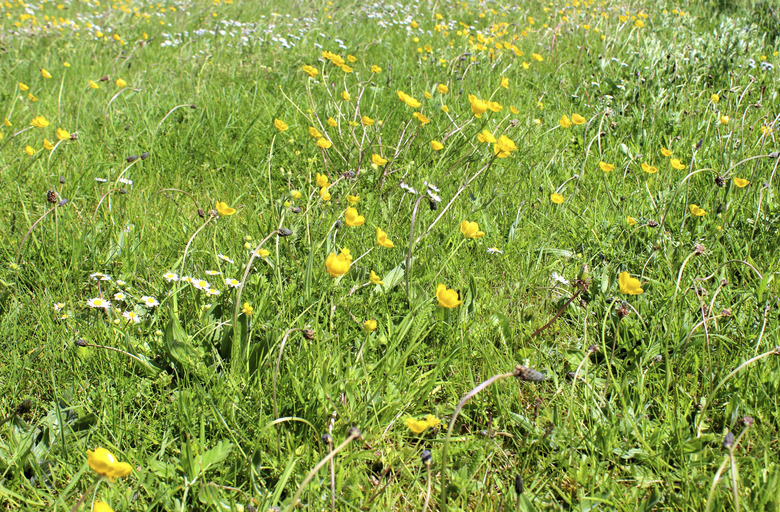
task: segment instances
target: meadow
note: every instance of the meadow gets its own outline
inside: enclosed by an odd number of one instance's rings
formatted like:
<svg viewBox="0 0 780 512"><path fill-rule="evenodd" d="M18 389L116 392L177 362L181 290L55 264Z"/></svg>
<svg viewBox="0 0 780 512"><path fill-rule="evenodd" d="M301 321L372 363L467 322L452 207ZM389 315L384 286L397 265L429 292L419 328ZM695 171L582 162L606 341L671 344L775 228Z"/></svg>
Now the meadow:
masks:
<svg viewBox="0 0 780 512"><path fill-rule="evenodd" d="M478 510L780 510L780 300L778 296L780 200L773 192L780 159L780 11L769 2L488 1L316 2L6 0L0 8L0 334L0 504L7 510L107 511Z"/></svg>

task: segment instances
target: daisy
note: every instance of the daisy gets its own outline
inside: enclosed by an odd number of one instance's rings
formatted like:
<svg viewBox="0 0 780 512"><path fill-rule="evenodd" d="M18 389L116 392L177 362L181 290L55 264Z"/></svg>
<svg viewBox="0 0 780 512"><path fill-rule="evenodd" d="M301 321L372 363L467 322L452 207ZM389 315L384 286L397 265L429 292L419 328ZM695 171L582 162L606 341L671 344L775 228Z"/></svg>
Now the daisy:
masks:
<svg viewBox="0 0 780 512"><path fill-rule="evenodd" d="M215 289L210 288L206 290L206 295L210 297L219 295L221 293L220 291Z"/></svg>
<svg viewBox="0 0 780 512"><path fill-rule="evenodd" d="M141 300L147 308L148 307L155 307L159 305L159 304L158 300L154 297L150 296L142 296Z"/></svg>
<svg viewBox="0 0 780 512"><path fill-rule="evenodd" d="M107 309L111 307L110 301L98 297L96 298L92 298L87 301L87 306L94 308L102 308Z"/></svg>
<svg viewBox="0 0 780 512"><path fill-rule="evenodd" d="M57 312L61 311L65 306L65 303L63 302L58 302L53 305L53 309Z"/></svg>
<svg viewBox="0 0 780 512"><path fill-rule="evenodd" d="M95 180L96 182L101 183L106 183L108 180L104 178L100 178L96 177Z"/></svg>
<svg viewBox="0 0 780 512"><path fill-rule="evenodd" d="M503 251L499 249L496 247L491 247L487 249L487 253L490 254L503 254Z"/></svg>
<svg viewBox="0 0 780 512"><path fill-rule="evenodd" d="M210 276L220 275L221 273L220 271L208 270L206 270L205 273Z"/></svg>
<svg viewBox="0 0 780 512"><path fill-rule="evenodd" d="M237 280L233 278L226 278L224 281L227 286L234 288L239 288L241 284L240 281Z"/></svg>
<svg viewBox="0 0 780 512"><path fill-rule="evenodd" d="M133 185L133 181L125 178L119 178L117 181L120 183L128 185Z"/></svg>
<svg viewBox="0 0 780 512"><path fill-rule="evenodd" d="M125 286L126 284L127 283L123 280L120 279L116 280L116 284L120 286Z"/></svg>
<svg viewBox="0 0 780 512"><path fill-rule="evenodd" d="M229 263L234 264L236 263L231 259L224 255L220 253L218 254L218 258Z"/></svg>
<svg viewBox="0 0 780 512"><path fill-rule="evenodd" d="M412 194L417 195L418 195L418 192L413 188L405 183L402 182L400 185L400 188Z"/></svg>
<svg viewBox="0 0 780 512"><path fill-rule="evenodd" d="M119 301L123 301L126 299L126 295L121 291L120 291L114 294L114 300Z"/></svg>
<svg viewBox="0 0 780 512"><path fill-rule="evenodd" d="M191 282L197 289L206 291L210 289L211 287L210 283L204 280L200 279L193 279L195 280L191 280Z"/></svg>
<svg viewBox="0 0 780 512"><path fill-rule="evenodd" d="M175 282L179 280L179 276L175 273L171 272L168 272L162 276L168 282Z"/></svg>
<svg viewBox="0 0 780 512"><path fill-rule="evenodd" d="M125 311L122 315L128 322L132 323L136 323L136 324L140 322L140 318L139 317L135 312L129 311Z"/></svg>
<svg viewBox="0 0 780 512"><path fill-rule="evenodd" d="M94 280L106 281L110 281L111 277L105 274L97 272L90 275L90 278Z"/></svg>

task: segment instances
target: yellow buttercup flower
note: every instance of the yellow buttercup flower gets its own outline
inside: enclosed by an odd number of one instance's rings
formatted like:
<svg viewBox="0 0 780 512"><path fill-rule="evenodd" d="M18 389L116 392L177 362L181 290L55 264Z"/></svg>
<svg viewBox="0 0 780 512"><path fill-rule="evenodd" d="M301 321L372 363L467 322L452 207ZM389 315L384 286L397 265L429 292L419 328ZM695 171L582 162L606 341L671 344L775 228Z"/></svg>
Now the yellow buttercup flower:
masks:
<svg viewBox="0 0 780 512"><path fill-rule="evenodd" d="M48 139L44 138L43 141L43 145L44 149L49 150L53 150L54 148L54 146Z"/></svg>
<svg viewBox="0 0 780 512"><path fill-rule="evenodd" d="M729 116L723 115L719 118L720 123L724 125L728 123L730 120Z"/></svg>
<svg viewBox="0 0 780 512"><path fill-rule="evenodd" d="M360 201L360 197L359 196L351 195L347 195L346 198L347 200L350 205L354 205L356 204Z"/></svg>
<svg viewBox="0 0 780 512"><path fill-rule="evenodd" d="M576 125L580 125L585 123L586 122L586 118L579 114L575 113L576 114L573 114L571 119L574 124Z"/></svg>
<svg viewBox="0 0 780 512"><path fill-rule="evenodd" d="M37 97L36 97L30 92L29 91L27 96L28 98L31 102L36 102L38 101Z"/></svg>
<svg viewBox="0 0 780 512"><path fill-rule="evenodd" d="M330 183L327 175L319 174L321 173L316 173L316 183L318 187L323 188L328 187Z"/></svg>
<svg viewBox="0 0 780 512"><path fill-rule="evenodd" d="M372 126L375 124L375 120L367 116L362 116L361 119L361 123L365 126Z"/></svg>
<svg viewBox="0 0 780 512"><path fill-rule="evenodd" d="M610 172L614 170L615 166L612 164L607 163L603 161L600 161L599 164L600 169L604 172Z"/></svg>
<svg viewBox="0 0 780 512"><path fill-rule="evenodd" d="M417 100L409 95L405 94L403 91L397 90L397 94L400 100L407 104L410 107L415 109L420 107L421 103Z"/></svg>
<svg viewBox="0 0 780 512"><path fill-rule="evenodd" d="M302 197L302 193L300 191L296 190L292 190L290 194L291 198L295 200L299 199Z"/></svg>
<svg viewBox="0 0 780 512"><path fill-rule="evenodd" d="M331 147L332 147L332 143L327 139L323 138L321 138L316 141L317 146L323 149L327 149Z"/></svg>
<svg viewBox="0 0 780 512"><path fill-rule="evenodd" d="M320 198L324 201L329 201L331 198L331 194L329 193L329 189L328 187L324 187L320 189L320 194L319 192Z"/></svg>
<svg viewBox="0 0 780 512"><path fill-rule="evenodd" d="M445 94L449 92L449 89L447 85L441 83L437 85L437 91L441 94Z"/></svg>
<svg viewBox="0 0 780 512"><path fill-rule="evenodd" d="M351 207L346 210L345 215L345 222L347 226L354 227L362 226L365 222L365 216L359 215L357 209L353 207Z"/></svg>
<svg viewBox="0 0 780 512"><path fill-rule="evenodd" d="M315 139L318 139L323 137L323 135L316 127L310 126L308 129L310 136Z"/></svg>
<svg viewBox="0 0 780 512"><path fill-rule="evenodd" d="M40 70L43 78L51 78L52 76L48 71L42 68Z"/></svg>
<svg viewBox="0 0 780 512"><path fill-rule="evenodd" d="M430 142L431 146L434 151L439 151L444 148L444 145L440 142L435 140Z"/></svg>
<svg viewBox="0 0 780 512"><path fill-rule="evenodd" d="M312 66L308 65L304 65L301 69L312 78L315 78L319 73L318 69Z"/></svg>
<svg viewBox="0 0 780 512"><path fill-rule="evenodd" d="M48 122L44 116L38 116L34 117L31 123L32 127L43 128L48 127L50 123Z"/></svg>
<svg viewBox="0 0 780 512"><path fill-rule="evenodd" d="M384 285L384 283L378 275L372 270L370 273L370 275L369 279L372 284L379 285Z"/></svg>
<svg viewBox="0 0 780 512"><path fill-rule="evenodd" d="M478 98L475 95L471 94L467 96L470 103L471 109L475 117L480 118L485 111L490 107L489 103L482 100Z"/></svg>
<svg viewBox="0 0 780 512"><path fill-rule="evenodd" d="M543 61L543 57L539 54L535 53L532 53L532 59L538 62L542 62Z"/></svg>
<svg viewBox="0 0 780 512"><path fill-rule="evenodd" d="M376 65L372 65L371 68L372 73L378 74L381 73L382 69L378 66Z"/></svg>
<svg viewBox="0 0 780 512"><path fill-rule="evenodd" d="M336 120L334 118L330 117L329 117L327 121L328 125L331 127L336 127L338 124Z"/></svg>
<svg viewBox="0 0 780 512"><path fill-rule="evenodd" d="M351 100L351 96L349 92L347 91L342 91L341 96L341 97L343 101L348 102Z"/></svg>
<svg viewBox="0 0 780 512"><path fill-rule="evenodd" d="M93 451L87 451L88 459L88 463L91 468L100 475L108 478L112 481L116 478L129 475L132 471L132 467L127 463L117 461L113 454L104 448L100 447Z"/></svg>
<svg viewBox="0 0 780 512"><path fill-rule="evenodd" d="M126 87L127 86L127 82L124 79L120 78L118 79L117 79L115 83L116 83L117 87L122 88Z"/></svg>
<svg viewBox="0 0 780 512"><path fill-rule="evenodd" d="M436 294L439 306L450 309L458 307L462 302L459 297L459 293L455 290L447 288L445 284L439 284L437 287Z"/></svg>
<svg viewBox="0 0 780 512"><path fill-rule="evenodd" d="M628 215L626 219L629 226L635 226L638 222L636 219Z"/></svg>
<svg viewBox="0 0 780 512"><path fill-rule="evenodd" d="M555 204L562 204L565 200L563 196L557 193L552 193L550 196L551 201Z"/></svg>
<svg viewBox="0 0 780 512"><path fill-rule="evenodd" d="M387 238L387 233L380 228L377 228L377 242L379 246L387 248L394 248L394 243Z"/></svg>
<svg viewBox="0 0 780 512"><path fill-rule="evenodd" d="M92 512L115 512L108 504L102 501L98 500L94 504L92 508Z"/></svg>
<svg viewBox="0 0 780 512"><path fill-rule="evenodd" d="M352 259L349 249L343 248L339 254L330 253L325 262L326 268L330 275L335 278L336 277L346 274L350 267Z"/></svg>
<svg viewBox="0 0 780 512"><path fill-rule="evenodd" d="M377 165L381 166L385 165L388 161L377 154L373 154L371 158L372 162Z"/></svg>
<svg viewBox="0 0 780 512"><path fill-rule="evenodd" d="M644 291L641 287L641 283L638 279L631 277L627 271L623 271L619 276L619 282L620 292L626 295L639 295Z"/></svg>
<svg viewBox="0 0 780 512"><path fill-rule="evenodd" d="M432 98L432 94L430 92L426 91L424 91L424 98L428 99Z"/></svg>
<svg viewBox="0 0 780 512"><path fill-rule="evenodd" d="M711 101L714 103L718 103L720 99L719 95L715 93L713 93L710 97Z"/></svg>
<svg viewBox="0 0 780 512"><path fill-rule="evenodd" d="M32 147L28 145L26 146L25 146L24 150L27 155L32 156L35 154L35 149Z"/></svg>
<svg viewBox="0 0 780 512"><path fill-rule="evenodd" d="M230 216L236 213L236 209L231 207L225 202L217 201L216 205L216 209L219 215L224 216Z"/></svg>
<svg viewBox="0 0 780 512"><path fill-rule="evenodd" d="M429 414L425 419L419 420L411 417L406 419L406 424L409 429L415 434L420 434L429 428L433 428L437 427L441 423L439 419L434 416Z"/></svg>
<svg viewBox="0 0 780 512"><path fill-rule="evenodd" d="M93 80L89 80L89 87L93 89L97 89L99 88L99 84L98 84Z"/></svg>
<svg viewBox="0 0 780 512"><path fill-rule="evenodd" d="M289 127L285 122L275 117L274 122L274 126L278 131L282 132L288 129Z"/></svg>
<svg viewBox="0 0 780 512"><path fill-rule="evenodd" d="M25 84L20 82L18 84L19 89L22 91L26 91L30 88Z"/></svg>
<svg viewBox="0 0 780 512"><path fill-rule="evenodd" d="M420 112L416 112L412 115L422 124L425 125L430 123L430 119Z"/></svg>
<svg viewBox="0 0 780 512"><path fill-rule="evenodd" d="M501 81L500 86L504 88L509 89L509 78L506 77L502 77Z"/></svg>
<svg viewBox="0 0 780 512"><path fill-rule="evenodd" d="M657 167L652 166L645 162L644 161L641 165L642 170L647 173L651 174L657 172Z"/></svg>
<svg viewBox="0 0 780 512"><path fill-rule="evenodd" d="M68 131L61 128L57 128L56 133L58 140L64 140L69 139L71 135Z"/></svg>
<svg viewBox="0 0 780 512"><path fill-rule="evenodd" d="M497 141L494 145L494 153L497 158L504 158L510 156L511 152L516 151L517 147L514 142L505 135L501 135Z"/></svg>
<svg viewBox="0 0 780 512"><path fill-rule="evenodd" d="M372 319L364 322L364 329L368 332L372 332L377 329L378 324L376 320Z"/></svg>
<svg viewBox="0 0 780 512"><path fill-rule="evenodd" d="M734 184L739 188L743 188L747 186L750 182L751 181L742 178L734 177L733 180Z"/></svg>
<svg viewBox="0 0 780 512"><path fill-rule="evenodd" d="M671 164L674 169L679 170L685 169L687 167L683 164L682 164L680 160L675 158L676 159L671 159Z"/></svg>
<svg viewBox="0 0 780 512"><path fill-rule="evenodd" d="M467 220L463 220L460 225L460 231L465 237L475 239L480 238L486 234L479 230L478 222L471 222Z"/></svg>
<svg viewBox="0 0 780 512"><path fill-rule="evenodd" d="M248 316L252 315L254 310L252 306L251 306L249 302L245 302L242 307L241 312Z"/></svg>
<svg viewBox="0 0 780 512"><path fill-rule="evenodd" d="M572 126L572 122L567 115L564 114L561 118L560 117L559 123L562 128L568 128Z"/></svg>
<svg viewBox="0 0 780 512"><path fill-rule="evenodd" d="M689 207L691 214L696 217L700 217L705 216L707 212L696 204L690 204Z"/></svg>
<svg viewBox="0 0 780 512"><path fill-rule="evenodd" d="M662 147L660 150L661 153L664 157L668 157L672 155L672 151L668 149Z"/></svg>

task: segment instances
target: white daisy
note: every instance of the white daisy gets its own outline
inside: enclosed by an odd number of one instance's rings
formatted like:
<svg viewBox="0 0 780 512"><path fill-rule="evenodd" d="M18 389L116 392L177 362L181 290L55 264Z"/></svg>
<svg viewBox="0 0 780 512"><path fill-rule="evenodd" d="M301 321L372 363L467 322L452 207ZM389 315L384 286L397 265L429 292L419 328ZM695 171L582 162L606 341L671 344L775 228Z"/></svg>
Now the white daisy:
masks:
<svg viewBox="0 0 780 512"><path fill-rule="evenodd" d="M111 302L98 297L96 298L92 298L87 301L87 306L94 308L102 308L107 309L111 307Z"/></svg>
<svg viewBox="0 0 780 512"><path fill-rule="evenodd" d="M116 284L120 286L125 286L126 284L127 283L123 280L120 279L116 280Z"/></svg>
<svg viewBox="0 0 780 512"><path fill-rule="evenodd" d="M402 182L400 185L400 188L412 194L417 195L418 195L418 192L413 188L405 183Z"/></svg>
<svg viewBox="0 0 780 512"><path fill-rule="evenodd" d="M206 295L210 297L211 296L216 296L220 294L221 293L220 291L215 289L210 288L206 290Z"/></svg>
<svg viewBox="0 0 780 512"><path fill-rule="evenodd" d="M104 178L100 178L96 177L95 180L96 182L101 183L106 183L108 180Z"/></svg>
<svg viewBox="0 0 780 512"><path fill-rule="evenodd" d="M182 282L191 284L193 281L192 277L188 276L183 276L180 278L181 282Z"/></svg>
<svg viewBox="0 0 780 512"><path fill-rule="evenodd" d="M117 181L120 183L128 185L133 185L133 181L125 178L119 178Z"/></svg>
<svg viewBox="0 0 780 512"><path fill-rule="evenodd" d="M211 270L206 270L205 273L210 276L220 275L221 273L222 272Z"/></svg>
<svg viewBox="0 0 780 512"><path fill-rule="evenodd" d="M106 281L111 280L111 277L105 274L98 272L89 275L90 278L94 280Z"/></svg>
<svg viewBox="0 0 780 512"><path fill-rule="evenodd" d="M159 304L158 300L154 297L150 296L143 296L142 295L141 300L147 308L148 307L155 307L159 305Z"/></svg>
<svg viewBox="0 0 780 512"><path fill-rule="evenodd" d="M487 253L492 254L503 254L503 251L499 249L496 247L491 247L487 249Z"/></svg>
<svg viewBox="0 0 780 512"><path fill-rule="evenodd" d="M200 279L194 279L190 282L192 282L193 286L200 290L208 291L211 287L210 283L204 280Z"/></svg>
<svg viewBox="0 0 780 512"><path fill-rule="evenodd" d="M233 278L227 278L224 280L226 285L233 288L239 288L241 284L240 281L237 280Z"/></svg>
<svg viewBox="0 0 780 512"><path fill-rule="evenodd" d="M119 301L123 301L126 299L126 295L121 291L120 291L114 294L114 300Z"/></svg>
<svg viewBox="0 0 780 512"><path fill-rule="evenodd" d="M128 320L128 322L134 323L138 323L140 322L140 318L135 312L129 311L125 311L122 315L124 318Z"/></svg>
<svg viewBox="0 0 780 512"><path fill-rule="evenodd" d="M53 305L54 310L57 312L61 311L65 306L65 303L63 302L58 302Z"/></svg>
<svg viewBox="0 0 780 512"><path fill-rule="evenodd" d="M235 264L235 262L231 259L224 255L220 253L218 254L218 258L224 261L228 262L232 264Z"/></svg>
<svg viewBox="0 0 780 512"><path fill-rule="evenodd" d="M179 280L179 276L175 273L171 272L168 272L162 276L168 282L175 282Z"/></svg>

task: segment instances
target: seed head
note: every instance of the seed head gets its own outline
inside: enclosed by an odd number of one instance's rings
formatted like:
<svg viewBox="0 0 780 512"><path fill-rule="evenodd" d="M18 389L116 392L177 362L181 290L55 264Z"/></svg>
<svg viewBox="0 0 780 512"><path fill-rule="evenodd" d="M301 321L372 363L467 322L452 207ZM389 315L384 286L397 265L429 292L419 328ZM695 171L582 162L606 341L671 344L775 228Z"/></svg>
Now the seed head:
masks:
<svg viewBox="0 0 780 512"><path fill-rule="evenodd" d="M534 382L538 382L546 380L546 376L538 371L521 365L517 365L515 369L515 376L520 380Z"/></svg>
<svg viewBox="0 0 780 512"><path fill-rule="evenodd" d="M432 456L431 451L426 449L421 454L421 462L427 466L431 464L432 460Z"/></svg>
<svg viewBox="0 0 780 512"><path fill-rule="evenodd" d="M732 432L728 432L724 437L722 444L723 447L727 449L731 448L734 442L734 436Z"/></svg>
<svg viewBox="0 0 780 512"><path fill-rule="evenodd" d="M48 190L50 191L47 191L46 198L48 202L53 204L57 202L57 199L56 192L52 190Z"/></svg>
<svg viewBox="0 0 780 512"><path fill-rule="evenodd" d="M313 340L316 334L314 330L310 329L304 329L302 332L305 339L309 340Z"/></svg>
<svg viewBox="0 0 780 512"><path fill-rule="evenodd" d="M515 478L514 485L515 490L517 495L521 495L524 491L524 485L522 477L519 473Z"/></svg>
<svg viewBox="0 0 780 512"><path fill-rule="evenodd" d="M278 231L278 235L281 237L287 237L293 234L292 230L291 230L287 228L280 228Z"/></svg>
<svg viewBox="0 0 780 512"><path fill-rule="evenodd" d="M324 433L322 436L322 441L327 445L332 445L333 441L333 437L328 433Z"/></svg>
<svg viewBox="0 0 780 512"><path fill-rule="evenodd" d="M80 347L84 347L88 346L88 343L84 340L80 338L79 338L75 340L75 344Z"/></svg>

